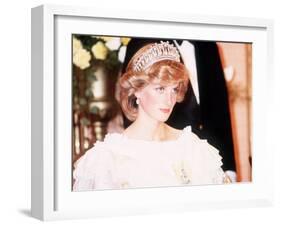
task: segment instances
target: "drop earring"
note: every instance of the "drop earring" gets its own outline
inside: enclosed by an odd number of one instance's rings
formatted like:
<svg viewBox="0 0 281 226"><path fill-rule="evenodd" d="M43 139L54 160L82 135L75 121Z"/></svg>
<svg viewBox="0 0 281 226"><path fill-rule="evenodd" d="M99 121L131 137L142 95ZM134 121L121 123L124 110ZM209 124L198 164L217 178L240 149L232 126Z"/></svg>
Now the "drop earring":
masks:
<svg viewBox="0 0 281 226"><path fill-rule="evenodd" d="M136 102L136 104L139 105L139 99L137 97Z"/></svg>

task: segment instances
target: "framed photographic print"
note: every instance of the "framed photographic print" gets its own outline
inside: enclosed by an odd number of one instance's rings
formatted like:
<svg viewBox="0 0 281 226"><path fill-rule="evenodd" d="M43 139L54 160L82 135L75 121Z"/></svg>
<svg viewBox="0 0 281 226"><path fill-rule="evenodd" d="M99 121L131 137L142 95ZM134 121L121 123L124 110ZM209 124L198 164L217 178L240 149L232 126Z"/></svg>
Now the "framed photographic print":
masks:
<svg viewBox="0 0 281 226"><path fill-rule="evenodd" d="M162 13L118 12L66 6L44 5L32 9L32 216L44 220L153 213L215 208L251 207L272 204L272 178L268 176L272 171L272 152L267 141L267 112L270 108L269 92L272 73L272 21L260 19L200 16Z"/></svg>

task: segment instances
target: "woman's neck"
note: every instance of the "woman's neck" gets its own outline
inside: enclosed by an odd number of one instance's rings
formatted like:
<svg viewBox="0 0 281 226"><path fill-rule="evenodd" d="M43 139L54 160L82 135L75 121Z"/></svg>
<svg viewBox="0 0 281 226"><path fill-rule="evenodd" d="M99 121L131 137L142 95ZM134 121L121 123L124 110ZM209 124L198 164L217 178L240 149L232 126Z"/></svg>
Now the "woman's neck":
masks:
<svg viewBox="0 0 281 226"><path fill-rule="evenodd" d="M153 140L158 141L165 140L167 137L167 128L168 126L164 123L150 118L144 120L143 118L139 117L124 131L124 134L130 138L144 140Z"/></svg>

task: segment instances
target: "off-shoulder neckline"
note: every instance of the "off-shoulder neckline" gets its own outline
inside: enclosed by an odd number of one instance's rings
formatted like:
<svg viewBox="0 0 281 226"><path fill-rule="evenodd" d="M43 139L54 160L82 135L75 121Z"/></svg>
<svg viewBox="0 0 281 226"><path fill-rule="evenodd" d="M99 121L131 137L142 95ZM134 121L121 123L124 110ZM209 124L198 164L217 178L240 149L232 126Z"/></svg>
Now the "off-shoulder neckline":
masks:
<svg viewBox="0 0 281 226"><path fill-rule="evenodd" d="M186 133L191 131L191 127L189 126L187 126L181 131L179 136L176 139L168 140L159 141L155 140L145 140L133 138L129 138L129 137L121 133L108 133L105 137L104 141L110 141L111 139L118 138L122 138L120 139L129 142L139 143L150 144L161 144L174 143L180 141L184 136Z"/></svg>

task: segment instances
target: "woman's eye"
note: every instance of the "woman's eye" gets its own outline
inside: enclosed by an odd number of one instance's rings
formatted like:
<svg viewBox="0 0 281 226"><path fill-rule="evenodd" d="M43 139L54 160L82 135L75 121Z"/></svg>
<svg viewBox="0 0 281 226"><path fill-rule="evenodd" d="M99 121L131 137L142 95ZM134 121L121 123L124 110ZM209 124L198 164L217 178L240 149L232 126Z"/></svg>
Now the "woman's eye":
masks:
<svg viewBox="0 0 281 226"><path fill-rule="evenodd" d="M173 92L176 93L180 92L179 91L179 88L177 87L175 88L173 88Z"/></svg>
<svg viewBox="0 0 281 226"><path fill-rule="evenodd" d="M165 88L163 87L157 87L156 90L157 92L162 93L164 92Z"/></svg>

